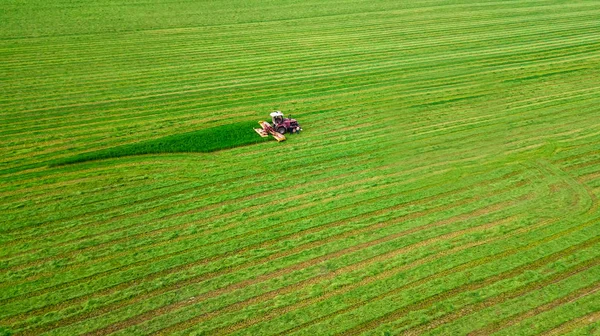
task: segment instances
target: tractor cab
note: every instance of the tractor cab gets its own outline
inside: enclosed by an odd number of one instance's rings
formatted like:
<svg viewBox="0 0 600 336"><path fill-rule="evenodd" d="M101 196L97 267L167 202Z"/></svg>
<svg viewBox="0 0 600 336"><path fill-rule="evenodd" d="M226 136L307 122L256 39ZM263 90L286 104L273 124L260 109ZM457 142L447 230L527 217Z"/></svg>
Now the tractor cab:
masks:
<svg viewBox="0 0 600 336"><path fill-rule="evenodd" d="M284 121L284 117L282 112L280 111L275 111L269 114L272 118L272 123L275 125L282 124Z"/></svg>
<svg viewBox="0 0 600 336"><path fill-rule="evenodd" d="M289 118L285 118L281 111L275 111L269 114L272 118L273 126L276 131L281 134L285 134L286 132L293 133L298 133L302 130L300 126L297 121L297 120Z"/></svg>

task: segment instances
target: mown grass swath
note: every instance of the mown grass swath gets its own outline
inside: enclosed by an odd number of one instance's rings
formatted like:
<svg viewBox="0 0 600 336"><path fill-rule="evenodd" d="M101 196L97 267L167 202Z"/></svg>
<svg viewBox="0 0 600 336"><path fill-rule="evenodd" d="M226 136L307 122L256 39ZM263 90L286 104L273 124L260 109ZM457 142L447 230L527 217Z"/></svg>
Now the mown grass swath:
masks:
<svg viewBox="0 0 600 336"><path fill-rule="evenodd" d="M599 283L600 104L600 6L597 1L432 1L411 3L385 0L173 2L131 3L102 0L86 5L51 0L43 3L6 3L0 35L0 71L4 83L0 106L0 143L4 148L0 163L0 327L23 335L240 334L291 335L419 334L529 335L597 332ZM264 142L252 129L274 109L297 117L305 130L282 145Z"/></svg>

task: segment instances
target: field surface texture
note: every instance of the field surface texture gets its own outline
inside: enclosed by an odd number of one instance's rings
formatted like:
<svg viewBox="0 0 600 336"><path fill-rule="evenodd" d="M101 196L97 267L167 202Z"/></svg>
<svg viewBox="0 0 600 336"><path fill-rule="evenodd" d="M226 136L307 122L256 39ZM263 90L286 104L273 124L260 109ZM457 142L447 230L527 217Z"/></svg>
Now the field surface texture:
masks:
<svg viewBox="0 0 600 336"><path fill-rule="evenodd" d="M341 0L217 0L213 1L131 0L3 0L0 21L0 335L360 335L600 335L600 2L596 0L443 1ZM297 118L305 131L281 143L261 140L251 128L275 109ZM215 143L197 134L211 134L216 129L234 132ZM99 153L100 160L54 165L70 158L89 158Z"/></svg>

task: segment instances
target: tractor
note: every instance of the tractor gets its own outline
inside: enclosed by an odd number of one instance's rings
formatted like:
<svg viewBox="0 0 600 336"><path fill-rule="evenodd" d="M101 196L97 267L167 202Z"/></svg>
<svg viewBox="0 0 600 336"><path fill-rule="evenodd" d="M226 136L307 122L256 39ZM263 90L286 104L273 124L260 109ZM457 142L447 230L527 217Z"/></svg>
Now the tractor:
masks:
<svg viewBox="0 0 600 336"><path fill-rule="evenodd" d="M298 133L303 129L299 125L296 119L284 118L282 111L275 111L269 114L272 117L273 127L278 133L283 134L287 132L292 133Z"/></svg>

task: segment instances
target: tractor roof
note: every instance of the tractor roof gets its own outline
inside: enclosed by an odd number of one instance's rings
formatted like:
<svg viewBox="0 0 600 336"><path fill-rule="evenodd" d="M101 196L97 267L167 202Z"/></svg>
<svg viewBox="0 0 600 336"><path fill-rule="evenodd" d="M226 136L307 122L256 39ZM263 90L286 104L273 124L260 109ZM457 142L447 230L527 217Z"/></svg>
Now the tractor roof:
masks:
<svg viewBox="0 0 600 336"><path fill-rule="evenodd" d="M269 114L271 115L269 116L274 117L279 116L283 116L283 113L280 111L275 111Z"/></svg>

